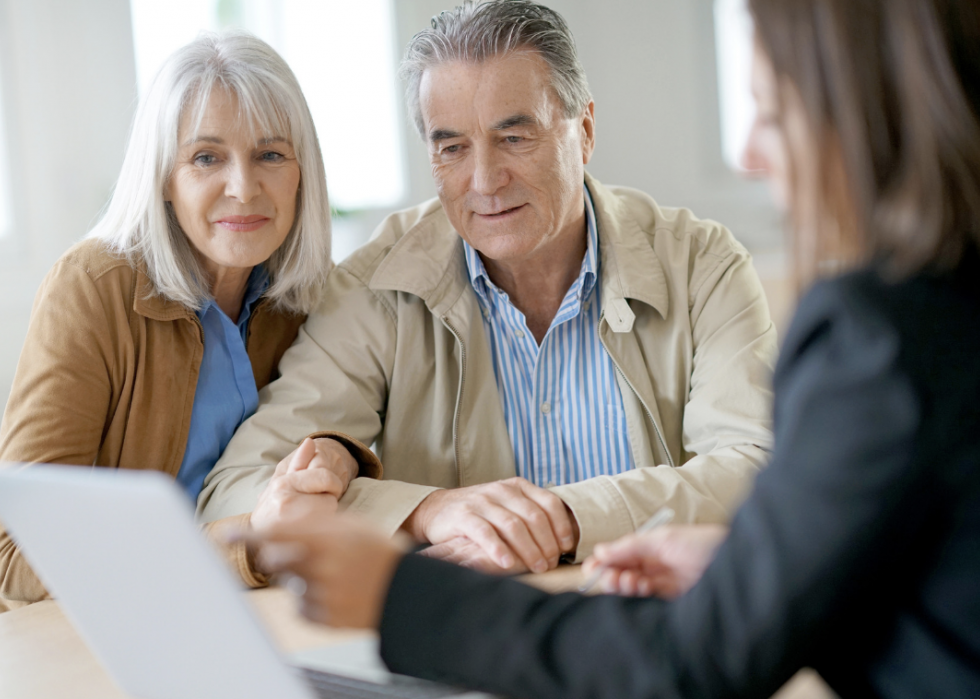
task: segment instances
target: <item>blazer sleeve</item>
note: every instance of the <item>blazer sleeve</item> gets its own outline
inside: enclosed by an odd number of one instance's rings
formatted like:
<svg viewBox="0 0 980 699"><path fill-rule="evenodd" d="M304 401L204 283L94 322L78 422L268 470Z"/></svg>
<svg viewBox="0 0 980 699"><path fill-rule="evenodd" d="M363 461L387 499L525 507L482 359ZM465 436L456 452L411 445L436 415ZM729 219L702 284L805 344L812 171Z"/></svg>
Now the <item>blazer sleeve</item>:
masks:
<svg viewBox="0 0 980 699"><path fill-rule="evenodd" d="M584 561L597 543L615 539L633 531L664 504L676 512L675 523L708 522L727 523L748 492L756 476L771 458L772 375L778 351L776 333L770 318L767 300L748 253L740 247L723 255L703 250L696 264L690 292L691 339L693 355L689 390L681 424L683 453L675 454L676 468L661 465L638 468L613 476L603 476L553 489L575 514L581 533L576 562Z"/></svg>
<svg viewBox="0 0 980 699"><path fill-rule="evenodd" d="M109 325L103 301L89 275L76 265L61 260L47 275L36 296L27 334L0 429L0 461L92 465L96 459L111 402L112 390L107 358L111 354ZM15 543L0 526L0 610L7 602L35 602L48 596L46 590L25 561Z"/></svg>
<svg viewBox="0 0 980 699"><path fill-rule="evenodd" d="M755 489L733 520L730 535L696 587L677 601L544 594L513 581L495 579L418 557L407 557L398 568L387 598L381 628L383 658L394 671L458 683L516 697L720 697L769 696L803 665L812 663L830 638L845 653L867 647L863 634L879 631L873 611L893 605L907 575L907 548L942 504L925 468L914 456L914 440L920 424L920 401L899 363L896 333L866 313L849 312L833 293L824 293L799 313L808 319L791 335L776 382L776 446L773 464L758 477Z"/></svg>

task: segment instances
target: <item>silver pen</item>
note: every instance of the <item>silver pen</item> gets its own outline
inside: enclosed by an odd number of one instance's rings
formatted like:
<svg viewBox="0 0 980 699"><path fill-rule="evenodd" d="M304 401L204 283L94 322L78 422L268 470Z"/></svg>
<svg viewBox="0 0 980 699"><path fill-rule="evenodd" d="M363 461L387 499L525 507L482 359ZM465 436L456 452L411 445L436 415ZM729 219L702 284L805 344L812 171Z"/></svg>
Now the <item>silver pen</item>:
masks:
<svg viewBox="0 0 980 699"><path fill-rule="evenodd" d="M641 533L649 531L671 522L675 515L674 510L669 507L663 506L639 527L635 531L635 533ZM590 591L598 582L606 568L601 566L579 587L579 592L584 593Z"/></svg>

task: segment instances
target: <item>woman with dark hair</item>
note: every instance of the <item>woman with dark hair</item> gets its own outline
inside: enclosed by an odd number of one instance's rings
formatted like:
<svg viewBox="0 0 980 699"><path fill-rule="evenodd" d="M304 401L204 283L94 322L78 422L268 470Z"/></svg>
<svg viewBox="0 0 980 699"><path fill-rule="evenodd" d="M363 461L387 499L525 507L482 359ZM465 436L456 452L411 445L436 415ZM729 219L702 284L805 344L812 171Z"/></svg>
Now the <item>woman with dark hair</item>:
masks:
<svg viewBox="0 0 980 699"><path fill-rule="evenodd" d="M746 164L767 172L790 215L798 271L803 281L850 270L815 284L800 303L775 376L775 454L727 532L693 526L633 535L597 551L591 567L604 566L606 590L677 598L554 595L400 551L356 522L341 517L315 528L273 531L272 540L304 543L306 556L277 563L307 579L306 614L332 624L380 627L382 657L393 670L521 697L769 696L803 666L815 667L841 696L980 697L980 295L980 4L973 0L749 0L758 35L753 85L759 107ZM284 550L266 543L270 560Z"/></svg>

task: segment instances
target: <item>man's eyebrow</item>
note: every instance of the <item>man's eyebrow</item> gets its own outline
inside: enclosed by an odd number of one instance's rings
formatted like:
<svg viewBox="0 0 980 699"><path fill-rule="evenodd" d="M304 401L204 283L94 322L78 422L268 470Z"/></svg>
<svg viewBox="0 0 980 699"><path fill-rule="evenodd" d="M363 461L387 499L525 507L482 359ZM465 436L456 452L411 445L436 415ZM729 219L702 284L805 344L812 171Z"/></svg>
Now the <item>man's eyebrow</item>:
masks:
<svg viewBox="0 0 980 699"><path fill-rule="evenodd" d="M430 133L430 141L434 143L445 140L462 137L462 134L456 131L449 129L436 129Z"/></svg>
<svg viewBox="0 0 980 699"><path fill-rule="evenodd" d="M522 114L518 114L506 118L496 124L492 128L493 131L501 131L522 126L535 126L539 123L533 116Z"/></svg>

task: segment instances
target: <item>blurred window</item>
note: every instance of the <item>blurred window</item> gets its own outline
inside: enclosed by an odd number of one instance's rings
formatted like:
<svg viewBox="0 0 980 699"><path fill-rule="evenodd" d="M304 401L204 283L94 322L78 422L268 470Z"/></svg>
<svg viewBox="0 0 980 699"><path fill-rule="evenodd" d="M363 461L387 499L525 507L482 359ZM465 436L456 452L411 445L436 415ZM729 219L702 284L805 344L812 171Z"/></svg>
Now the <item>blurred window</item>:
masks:
<svg viewBox="0 0 980 699"><path fill-rule="evenodd" d="M145 91L162 62L172 52L204 31L238 26L267 41L284 57L300 82L313 115L325 161L331 203L336 209L349 211L400 205L405 194L404 168L397 98L393 0L175 0L131 0L136 66L141 94Z"/></svg>
<svg viewBox="0 0 980 699"><path fill-rule="evenodd" d="M753 32L752 21L745 0L715 0L714 9L716 47L723 153L726 163L735 170L742 171L740 161L755 114L755 109L750 80L753 45Z"/></svg>
<svg viewBox="0 0 980 699"><path fill-rule="evenodd" d="M0 238L10 235L13 225L13 212L11 190L11 165L7 147L7 132L4 118L3 85L0 81Z"/></svg>

